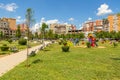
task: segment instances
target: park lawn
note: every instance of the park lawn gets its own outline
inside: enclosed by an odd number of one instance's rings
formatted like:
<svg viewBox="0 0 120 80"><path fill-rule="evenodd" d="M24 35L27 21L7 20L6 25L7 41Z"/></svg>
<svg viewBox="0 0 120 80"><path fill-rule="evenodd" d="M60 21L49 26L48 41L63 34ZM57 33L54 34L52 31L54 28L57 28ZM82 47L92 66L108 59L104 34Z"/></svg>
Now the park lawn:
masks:
<svg viewBox="0 0 120 80"><path fill-rule="evenodd" d="M120 44L119 46L115 48L112 46L105 44L99 44L104 46L106 46L106 48L86 48L74 47L70 47L70 52L62 52L61 47L61 45L56 44L52 44L43 51L39 51L37 55L35 57L31 57L28 59L30 66L29 68L25 67L26 63L26 61L17 66L1 77L0 80L120 80ZM110 47L107 47L108 45Z"/></svg>
<svg viewBox="0 0 120 80"><path fill-rule="evenodd" d="M1 41L0 42L0 48L3 44L7 44L7 46L11 47L15 47L20 51L27 48L27 46L25 45L20 45L19 46L18 41L14 41L11 43L7 42L9 41L3 40ZM13 52L9 51L11 50L5 51L1 51L1 48L0 51L0 55L5 54L3 55L7 55ZM29 45L32 47L38 45L40 45L40 42L36 42L36 43L29 41Z"/></svg>

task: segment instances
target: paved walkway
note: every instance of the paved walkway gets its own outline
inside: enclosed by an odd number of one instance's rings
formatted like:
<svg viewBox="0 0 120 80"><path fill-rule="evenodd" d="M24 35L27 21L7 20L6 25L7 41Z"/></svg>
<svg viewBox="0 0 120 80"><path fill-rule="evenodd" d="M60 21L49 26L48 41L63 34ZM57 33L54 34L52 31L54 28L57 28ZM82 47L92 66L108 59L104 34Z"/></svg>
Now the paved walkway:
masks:
<svg viewBox="0 0 120 80"><path fill-rule="evenodd" d="M27 55L26 57L27 53L27 50L26 49L24 50L13 54L0 58L0 77L8 71L14 68L14 67L27 59ZM30 52L34 50L38 50L39 48L43 46L44 45L40 45L35 47L29 48L29 55L30 53ZM45 45L46 45L50 42L46 42Z"/></svg>

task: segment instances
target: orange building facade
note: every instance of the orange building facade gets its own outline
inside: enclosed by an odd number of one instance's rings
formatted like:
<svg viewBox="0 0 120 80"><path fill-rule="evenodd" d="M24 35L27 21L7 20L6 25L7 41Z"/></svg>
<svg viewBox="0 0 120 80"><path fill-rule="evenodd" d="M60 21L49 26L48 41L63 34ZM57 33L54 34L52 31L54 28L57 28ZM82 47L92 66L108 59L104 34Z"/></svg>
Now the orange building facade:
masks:
<svg viewBox="0 0 120 80"><path fill-rule="evenodd" d="M109 26L109 32L114 31L118 32L119 30L120 32L120 16L116 14L114 15L110 15L108 16Z"/></svg>
<svg viewBox="0 0 120 80"><path fill-rule="evenodd" d="M12 36L11 37L15 36L16 32L16 19L10 18L2 18L0 21L5 23L1 25L3 25L4 26L0 26L1 28L0 32L1 30L6 37L8 36ZM6 25L8 26L5 26Z"/></svg>

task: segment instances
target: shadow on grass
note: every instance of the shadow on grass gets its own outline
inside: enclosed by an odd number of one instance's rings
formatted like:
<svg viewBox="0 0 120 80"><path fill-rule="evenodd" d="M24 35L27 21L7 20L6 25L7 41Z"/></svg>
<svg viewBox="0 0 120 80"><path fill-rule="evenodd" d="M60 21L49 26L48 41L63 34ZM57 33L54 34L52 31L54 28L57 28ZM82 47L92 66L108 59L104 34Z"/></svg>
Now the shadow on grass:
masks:
<svg viewBox="0 0 120 80"><path fill-rule="evenodd" d="M32 62L34 64L41 62L43 62L43 60L37 59Z"/></svg>
<svg viewBox="0 0 120 80"><path fill-rule="evenodd" d="M50 51L52 50L46 49L42 50L45 51Z"/></svg>
<svg viewBox="0 0 120 80"><path fill-rule="evenodd" d="M116 60L120 60L120 58L111 58L109 59Z"/></svg>

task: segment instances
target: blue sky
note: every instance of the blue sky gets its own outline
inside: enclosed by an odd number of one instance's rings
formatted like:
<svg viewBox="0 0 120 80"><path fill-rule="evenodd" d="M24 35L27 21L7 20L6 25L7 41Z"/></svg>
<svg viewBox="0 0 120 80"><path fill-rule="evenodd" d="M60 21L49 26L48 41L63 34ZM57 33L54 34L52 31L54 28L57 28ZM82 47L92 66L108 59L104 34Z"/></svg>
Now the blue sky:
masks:
<svg viewBox="0 0 120 80"><path fill-rule="evenodd" d="M36 22L36 24L43 22L43 21L49 24L52 23L63 23L74 24L79 28L82 23L88 20L94 20L99 19L106 18L108 14L114 14L120 12L120 4L119 6L120 1L118 0L0 0L0 18L4 17L15 18L17 19L17 23L21 23L25 20L25 16L26 10L27 8L31 8L33 9L35 13L34 14L34 18Z"/></svg>

